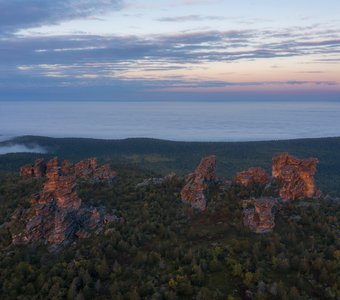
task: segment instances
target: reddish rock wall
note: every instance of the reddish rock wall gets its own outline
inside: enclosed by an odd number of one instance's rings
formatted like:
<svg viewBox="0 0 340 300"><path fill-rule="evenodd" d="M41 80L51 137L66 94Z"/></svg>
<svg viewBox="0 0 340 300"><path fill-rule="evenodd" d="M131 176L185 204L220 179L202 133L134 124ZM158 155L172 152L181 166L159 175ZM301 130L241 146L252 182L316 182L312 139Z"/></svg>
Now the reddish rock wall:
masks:
<svg viewBox="0 0 340 300"><path fill-rule="evenodd" d="M313 197L316 192L316 188L313 176L315 174L318 161L316 158L303 159L299 159L286 153L285 153L273 158L272 176L278 179L280 186L280 194L281 198L285 201L300 199L307 197Z"/></svg>
<svg viewBox="0 0 340 300"><path fill-rule="evenodd" d="M37 178L44 177L45 175L46 169L46 165L44 160L42 159L37 159L34 164L24 165L26 166L21 167L20 172L20 176L24 178L28 178L37 177Z"/></svg>
<svg viewBox="0 0 340 300"><path fill-rule="evenodd" d="M202 211L206 210L206 204L207 200L205 195L209 184L213 182L216 178L215 172L216 160L216 155L212 155L202 159L199 165L196 169L194 173L188 175L186 179L186 183L181 192L181 198L184 203L188 203L194 208L196 208Z"/></svg>
<svg viewBox="0 0 340 300"><path fill-rule="evenodd" d="M77 174L82 174L83 178L89 178L90 175L88 170L93 170L90 172L99 172L101 178L111 178L113 174L108 165L103 165L98 168L95 159L91 159L74 167L66 160L60 165L58 158L54 158L47 163L46 168L46 177L47 179L41 192L32 196L30 209L20 212L20 219L25 225L24 231L18 234L12 234L12 244L25 244L41 240L45 240L56 248L70 242L76 237L88 237L88 231L104 224L119 220L116 216L105 213L105 210L101 209L81 207L82 201L78 196L76 190L76 186ZM19 218L13 218L14 221Z"/></svg>

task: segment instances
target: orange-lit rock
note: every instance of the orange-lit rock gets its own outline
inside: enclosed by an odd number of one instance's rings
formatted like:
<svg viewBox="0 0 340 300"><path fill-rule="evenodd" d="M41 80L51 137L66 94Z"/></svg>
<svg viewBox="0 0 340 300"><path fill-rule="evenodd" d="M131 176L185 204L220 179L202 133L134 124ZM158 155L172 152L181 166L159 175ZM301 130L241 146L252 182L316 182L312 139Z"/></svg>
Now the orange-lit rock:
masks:
<svg viewBox="0 0 340 300"><path fill-rule="evenodd" d="M281 198L285 201L300 199L307 197L313 197L316 193L316 188L314 180L314 175L316 171L316 168L318 161L316 158L303 159L299 159L286 153L285 153L273 158L272 176L278 179L280 187L280 194Z"/></svg>
<svg viewBox="0 0 340 300"><path fill-rule="evenodd" d="M46 174L47 180L45 184L42 192L40 195L40 201L43 199L47 199L43 202L48 202L48 198L53 198L53 200L60 209L67 209L78 210L81 204L81 201L76 192L76 176L63 176L60 169L59 164L58 158L54 158L47 163L47 169Z"/></svg>
<svg viewBox="0 0 340 300"><path fill-rule="evenodd" d="M74 173L74 168L73 164L69 161L67 160L63 160L61 166L61 173L64 175L73 175Z"/></svg>
<svg viewBox="0 0 340 300"><path fill-rule="evenodd" d="M56 157L47 162L46 173L47 181L44 186L43 191L43 193L54 192L57 188L58 181L59 179L60 171L58 159L57 157Z"/></svg>
<svg viewBox="0 0 340 300"><path fill-rule="evenodd" d="M252 184L266 185L270 182L270 178L266 171L261 168L250 168L250 169L236 173L235 180L236 183L241 185L248 186Z"/></svg>
<svg viewBox="0 0 340 300"><path fill-rule="evenodd" d="M194 208L196 208L202 211L206 210L206 201L207 203L206 192L209 185L215 181L216 177L215 173L216 161L216 155L212 155L203 158L194 173L189 174L186 179L186 183L181 192L181 198L184 203L188 203Z"/></svg>
<svg viewBox="0 0 340 300"><path fill-rule="evenodd" d="M90 159L80 161L74 165L74 171L77 178L87 179L91 176L92 176L94 172L97 167L97 163L95 158L88 158Z"/></svg>
<svg viewBox="0 0 340 300"><path fill-rule="evenodd" d="M20 221L25 224L25 228L22 233L12 235L12 244L25 244L41 240L46 241L53 246L53 251L70 242L76 237L84 238L88 236L88 231L95 228L111 222L117 221L119 218L114 215L107 214L104 208L90 208L82 207L82 202L76 191L76 180L77 178L72 165L65 160L60 167L58 158L54 158L47 163L46 168L46 177L47 179L41 192L32 196L31 201L31 207L26 210L22 210L20 214ZM101 176L113 176L113 171L111 171L108 165L100 166L99 172ZM94 170L98 170L95 160L88 160L85 167ZM17 211L12 222L19 221L17 216L19 216Z"/></svg>
<svg viewBox="0 0 340 300"><path fill-rule="evenodd" d="M73 175L77 178L86 180L90 179L101 180L110 180L114 179L118 174L110 168L109 164L98 165L96 158L91 158L84 160L82 160L75 164L73 164L69 161L65 160L60 163L57 157L49 161L47 165L42 158L38 160L32 165L27 165L23 166L20 170L20 175L25 178L38 177L43 177L63 175L66 176Z"/></svg>
<svg viewBox="0 0 340 300"><path fill-rule="evenodd" d="M46 165L44 160L42 159L37 159L33 165L26 165L20 168L20 176L24 178L28 178L35 177L39 178L45 176L46 169Z"/></svg>
<svg viewBox="0 0 340 300"><path fill-rule="evenodd" d="M243 214L243 219L244 225L250 228L253 232L260 233L264 233L272 231L275 225L275 208L278 204L277 200L268 196L267 198L260 198L252 200L254 208L248 208L244 209Z"/></svg>
<svg viewBox="0 0 340 300"><path fill-rule="evenodd" d="M110 180L116 177L117 173L110 168L109 164L98 165L96 158L90 158L86 160L82 160L77 163L73 165L67 161L63 161L61 169L63 174L68 175L72 174L76 176L76 178L85 179L85 180L89 179L104 180Z"/></svg>
<svg viewBox="0 0 340 300"><path fill-rule="evenodd" d="M33 170L32 165L26 165L20 168L20 176L24 178L28 178L33 177Z"/></svg>

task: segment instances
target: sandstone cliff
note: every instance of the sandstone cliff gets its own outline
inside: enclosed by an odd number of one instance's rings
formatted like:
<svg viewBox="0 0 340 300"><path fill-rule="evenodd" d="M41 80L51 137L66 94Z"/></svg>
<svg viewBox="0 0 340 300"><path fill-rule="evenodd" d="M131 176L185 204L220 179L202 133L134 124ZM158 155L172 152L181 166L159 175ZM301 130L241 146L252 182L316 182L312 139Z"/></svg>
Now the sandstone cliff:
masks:
<svg viewBox="0 0 340 300"><path fill-rule="evenodd" d="M46 167L45 161L42 159L37 159L34 164L24 165L26 166L21 167L20 172L20 176L24 178L38 177L36 178L42 177L45 175Z"/></svg>
<svg viewBox="0 0 340 300"><path fill-rule="evenodd" d="M194 173L189 174L186 179L186 183L181 192L181 198L184 203L188 203L194 208L196 208L202 211L206 210L206 203L207 201L206 194L209 184L213 183L216 179L215 171L216 163L216 155L212 155L203 158Z"/></svg>
<svg viewBox="0 0 340 300"><path fill-rule="evenodd" d="M23 166L20 170L20 176L24 178L37 177L48 177L48 172L49 174L51 168L57 168L59 173L65 176L74 175L77 179L106 180L111 180L117 176L116 172L112 170L108 164L98 165L96 158L90 158L86 160L82 160L75 164L73 164L67 160L59 162L58 158L55 158L46 164L43 159L37 160L33 165L29 165Z"/></svg>
<svg viewBox="0 0 340 300"><path fill-rule="evenodd" d="M280 188L280 194L281 198L285 201L300 199L307 197L313 197L316 192L316 188L313 177L316 171L316 168L318 161L316 158L303 159L299 159L286 153L285 153L273 158L272 176L278 179Z"/></svg>
<svg viewBox="0 0 340 300"><path fill-rule="evenodd" d="M87 237L89 230L101 227L105 224L119 220L115 215L107 214L104 208L94 208L84 206L76 191L76 182L78 173L65 171L67 165L67 169L71 165L64 162L61 168L57 157L47 162L46 169L46 177L47 179L41 192L32 196L30 208L15 212L12 219L15 221L20 221L24 228L21 232L12 234L12 244L25 244L33 242L41 241L52 245L52 250L55 250L72 241L77 237ZM111 170L108 176L112 176ZM97 171L97 167L92 168ZM107 179L107 176L102 177ZM90 166L91 170L93 165Z"/></svg>

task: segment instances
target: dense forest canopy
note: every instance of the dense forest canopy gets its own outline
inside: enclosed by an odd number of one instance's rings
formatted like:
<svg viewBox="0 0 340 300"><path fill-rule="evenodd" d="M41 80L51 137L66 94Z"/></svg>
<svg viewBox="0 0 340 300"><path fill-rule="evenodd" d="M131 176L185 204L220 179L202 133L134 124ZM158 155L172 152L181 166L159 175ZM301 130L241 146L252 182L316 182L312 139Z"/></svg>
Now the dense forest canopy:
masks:
<svg viewBox="0 0 340 300"><path fill-rule="evenodd" d="M173 170L182 175L194 169L203 155L212 153L217 155L220 176L232 178L234 172L252 166L260 166L269 171L273 154L285 151L305 157L316 156L320 161L316 179L320 186L339 196L339 139L244 143L180 143L144 139L117 141L106 141L82 139L56 139L25 137L16 141L35 143L51 150L47 155L27 154L11 154L0 156L0 224L7 222L18 206L29 207L30 196L42 189L44 179L21 179L18 174L19 165L33 162L36 157L57 155L74 161L91 156L97 156L100 161L109 162L118 174L113 183L105 182L78 181L77 193L85 204L114 209L124 221L107 225L100 234L92 232L90 238L77 240L57 254L50 253L43 242L25 246L10 246L10 235L4 226L0 226L0 299L336 299L340 298L339 275L340 259L339 228L339 202L333 197L322 197L318 199L305 199L288 203L277 215L275 228L272 233L255 234L242 224L242 200L265 195L271 196L272 191L256 185L246 187L235 184L225 191L214 185L209 188L207 210L203 213L191 209L180 201L179 194L184 184L183 175L161 184L140 185L145 179L157 177Z"/></svg>

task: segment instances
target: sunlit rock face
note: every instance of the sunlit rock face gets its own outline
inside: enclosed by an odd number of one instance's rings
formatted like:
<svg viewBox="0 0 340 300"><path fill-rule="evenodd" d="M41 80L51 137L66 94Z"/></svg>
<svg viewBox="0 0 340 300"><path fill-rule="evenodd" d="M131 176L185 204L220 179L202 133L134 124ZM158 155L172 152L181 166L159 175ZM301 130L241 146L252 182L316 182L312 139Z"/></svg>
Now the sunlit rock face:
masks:
<svg viewBox="0 0 340 300"><path fill-rule="evenodd" d="M34 177L38 178L46 176L45 175L46 169L46 165L44 160L42 159L37 159L34 164L24 165L26 166L21 167L20 172L20 176L24 178L29 178Z"/></svg>
<svg viewBox="0 0 340 300"><path fill-rule="evenodd" d="M116 172L112 170L108 164L98 165L96 158L89 158L89 159L81 161L73 165L68 162L69 161L64 161L62 165L62 170L63 174L71 175L70 174L74 175L78 178L83 179L92 179L101 180L105 179L110 180L117 176Z"/></svg>
<svg viewBox="0 0 340 300"><path fill-rule="evenodd" d="M80 161L74 165L74 171L75 175L79 178L87 179L88 178L94 173L97 167L97 162L95 158L88 158L90 159Z"/></svg>
<svg viewBox="0 0 340 300"><path fill-rule="evenodd" d="M204 211L206 208L206 203L207 201L206 194L209 184L213 183L216 179L215 169L216 165L216 155L212 155L203 158L194 173L189 174L186 179L186 183L181 192L181 198L184 203L188 203L194 208Z"/></svg>
<svg viewBox="0 0 340 300"><path fill-rule="evenodd" d="M69 175L73 173L73 169L74 167L72 163L71 162L67 160L63 160L61 164L61 173L65 175Z"/></svg>
<svg viewBox="0 0 340 300"><path fill-rule="evenodd" d="M273 158L272 172L272 176L278 179L280 187L280 196L284 201L288 201L300 199L307 197L313 197L316 193L316 188L314 180L314 175L316 171L316 168L318 161L316 158L303 159L299 159L286 153L280 155Z"/></svg>
<svg viewBox="0 0 340 300"><path fill-rule="evenodd" d="M46 164L43 159L37 160L34 165L28 165L24 166L20 169L20 173L21 177L27 178L36 177L41 177L56 176L57 174L61 174L65 176L74 175L78 179L82 179L89 180L87 179L101 180L105 179L110 180L114 179L118 174L110 168L109 164L98 165L96 158L91 158L84 160L82 160L75 164L73 164L67 160L59 161L58 158L54 158Z"/></svg>
<svg viewBox="0 0 340 300"><path fill-rule="evenodd" d="M249 186L253 184L264 185L268 184L270 181L270 177L266 172L266 171L261 168L250 168L250 169L243 171L237 173L235 177L235 182L240 185Z"/></svg>
<svg viewBox="0 0 340 300"><path fill-rule="evenodd" d="M243 212L243 219L244 225L250 228L253 232L258 233L262 233L271 232L275 225L275 209L279 203L275 198L267 197L260 198L251 200L252 204L253 204L253 208L245 208Z"/></svg>
<svg viewBox="0 0 340 300"><path fill-rule="evenodd" d="M104 208L95 208L82 206L82 202L76 191L76 183L77 177L72 169L72 165L65 161L60 165L58 158L54 158L47 163L46 168L46 181L41 192L32 196L31 201L31 207L20 212L16 212L16 217L12 219L17 221L20 214L20 220L24 225L23 231L12 235L12 244L26 244L31 242L42 241L52 245L56 249L70 242L76 237L83 238L89 235L88 231L118 220L119 218L114 215L107 214ZM104 167L105 172L112 176L112 171ZM97 170L97 166L89 165ZM105 173L104 179L108 178Z"/></svg>

